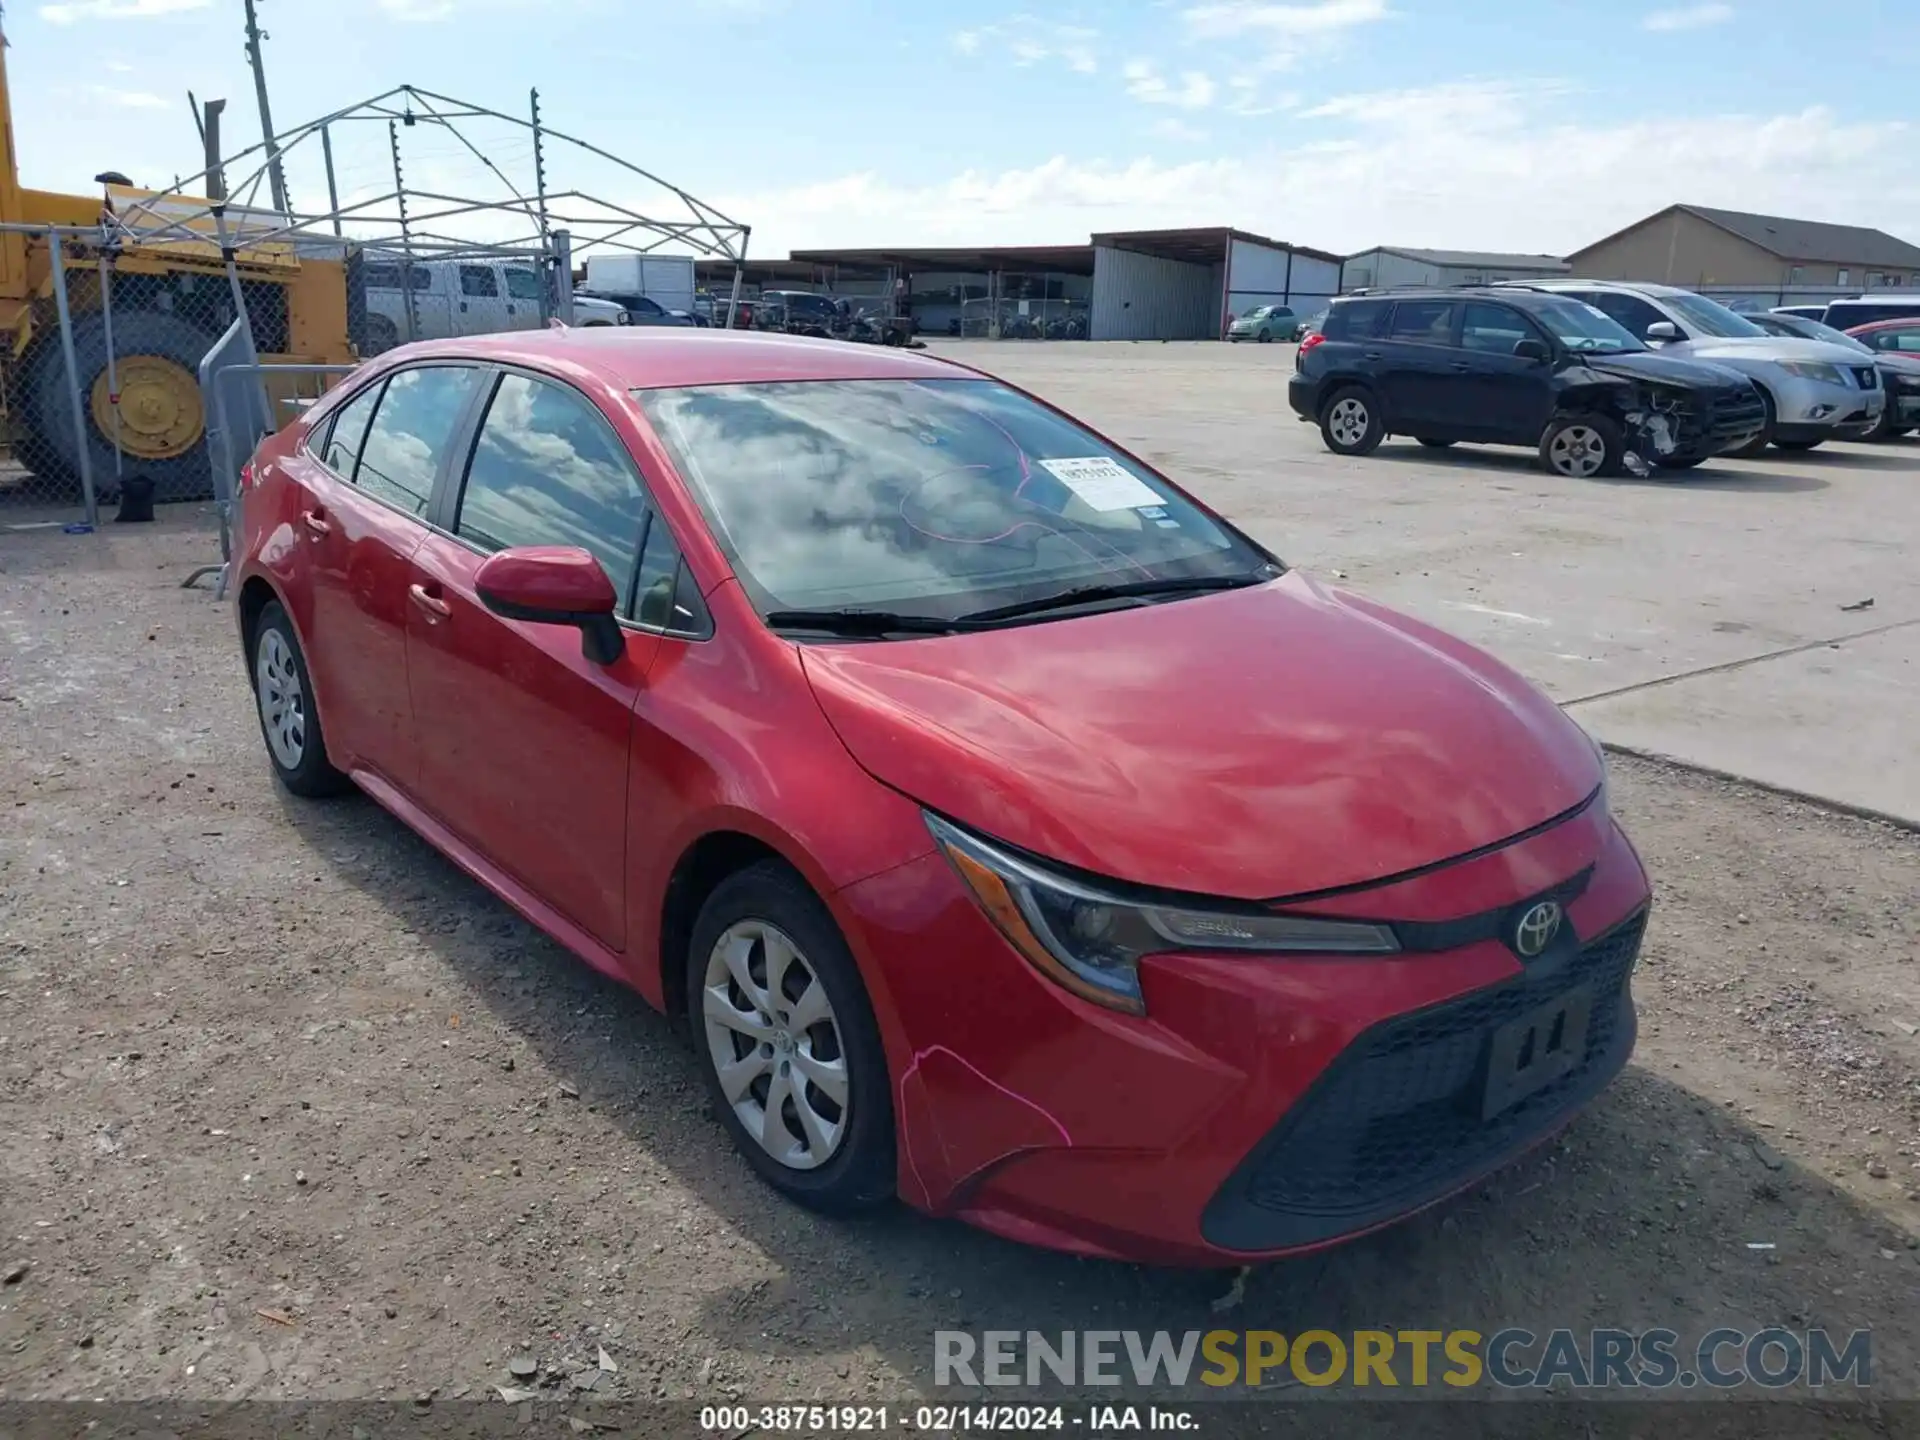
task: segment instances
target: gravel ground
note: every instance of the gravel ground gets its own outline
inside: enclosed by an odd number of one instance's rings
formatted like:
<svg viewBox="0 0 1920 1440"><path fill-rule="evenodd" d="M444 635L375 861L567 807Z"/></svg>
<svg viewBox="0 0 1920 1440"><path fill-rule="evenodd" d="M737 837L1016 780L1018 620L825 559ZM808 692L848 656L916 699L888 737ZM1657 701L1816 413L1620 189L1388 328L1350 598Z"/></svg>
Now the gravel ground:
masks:
<svg viewBox="0 0 1920 1440"><path fill-rule="evenodd" d="M689 1045L661 1018L535 933L367 800L304 804L281 794L267 772L226 607L178 582L214 548L205 515L173 511L159 525L78 538L47 530L0 534L0 1272L0 1394L9 1398L483 1397L530 1351L544 1367L531 1384L572 1387L605 1348L597 1394L621 1397L896 1399L928 1391L935 1328L1475 1327L1873 1327L1879 1393L1920 1397L1920 927L1920 841L1902 832L1651 763L1616 762L1615 798L1661 892L1638 986L1644 1025L1636 1064L1562 1140L1441 1210L1333 1254L1256 1270L1230 1316L1213 1312L1228 1280L1042 1255L902 1211L846 1226L775 1201L749 1174L706 1111Z"/></svg>

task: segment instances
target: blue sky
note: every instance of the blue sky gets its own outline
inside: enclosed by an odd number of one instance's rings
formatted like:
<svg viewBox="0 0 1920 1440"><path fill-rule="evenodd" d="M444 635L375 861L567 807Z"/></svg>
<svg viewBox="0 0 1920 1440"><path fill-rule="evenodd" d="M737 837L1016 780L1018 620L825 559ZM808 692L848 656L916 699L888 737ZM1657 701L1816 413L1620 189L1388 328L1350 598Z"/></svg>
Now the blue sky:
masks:
<svg viewBox="0 0 1920 1440"><path fill-rule="evenodd" d="M405 82L519 113L538 85L548 121L654 170L753 226L755 254L802 246L1077 241L1096 229L1226 223L1336 251L1383 243L1563 252L1677 200L1881 226L1920 239L1920 6L1873 0L1848 7L1844 26L1790 0L1506 0L1114 0L1073 4L758 0L260 0L276 120L284 128ZM199 167L185 91L228 98L228 150L259 138L237 0L14 0L6 14L17 148L27 184L78 191L103 167L160 185ZM463 196L491 183L447 135L405 131L409 178ZM339 145L343 189L365 195L386 181L385 131L369 125ZM626 176L561 157L559 183L650 207ZM477 142L516 182L532 183L527 136L504 129ZM323 209L317 152L292 164L296 204Z"/></svg>

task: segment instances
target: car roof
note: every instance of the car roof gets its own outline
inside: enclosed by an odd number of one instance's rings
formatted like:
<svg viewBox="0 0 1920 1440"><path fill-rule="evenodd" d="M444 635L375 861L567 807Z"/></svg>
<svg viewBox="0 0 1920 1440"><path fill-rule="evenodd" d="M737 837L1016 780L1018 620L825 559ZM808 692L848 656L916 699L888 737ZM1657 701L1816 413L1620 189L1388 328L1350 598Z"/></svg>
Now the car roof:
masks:
<svg viewBox="0 0 1920 1440"><path fill-rule="evenodd" d="M1334 297L1333 303L1345 303L1353 301L1438 300L1481 299L1526 305L1530 299L1536 301L1550 297L1533 292L1528 286L1476 285L1472 286L1410 286Z"/></svg>
<svg viewBox="0 0 1920 1440"><path fill-rule="evenodd" d="M814 380L941 379L981 378L978 370L904 349L763 332L703 329L696 327L595 327L509 332L411 344L383 354L382 360L466 359L539 368L562 367L586 370L614 387L629 389Z"/></svg>

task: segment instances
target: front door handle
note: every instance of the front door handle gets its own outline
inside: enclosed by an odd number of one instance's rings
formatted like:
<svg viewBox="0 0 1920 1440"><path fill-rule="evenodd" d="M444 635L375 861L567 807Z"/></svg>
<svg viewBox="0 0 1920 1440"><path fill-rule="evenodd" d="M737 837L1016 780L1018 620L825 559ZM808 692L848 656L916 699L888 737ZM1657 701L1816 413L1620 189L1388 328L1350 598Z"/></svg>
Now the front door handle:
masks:
<svg viewBox="0 0 1920 1440"><path fill-rule="evenodd" d="M1472 368L1468 362L1452 362L1451 368L1456 372L1461 373L1468 373Z"/></svg>
<svg viewBox="0 0 1920 1440"><path fill-rule="evenodd" d="M460 311L464 313L468 311L468 302L462 300L459 307Z"/></svg>
<svg viewBox="0 0 1920 1440"><path fill-rule="evenodd" d="M410 586L410 597L415 605L433 619L443 619L451 616L451 607L446 601L431 593L425 585L417 583Z"/></svg>
<svg viewBox="0 0 1920 1440"><path fill-rule="evenodd" d="M1379 360L1381 357L1381 352L1375 351L1367 351L1363 353L1363 358L1370 360Z"/></svg>
<svg viewBox="0 0 1920 1440"><path fill-rule="evenodd" d="M324 536L331 533L332 526L324 517L322 513L316 510L310 510L302 512L302 520L309 531L316 536Z"/></svg>

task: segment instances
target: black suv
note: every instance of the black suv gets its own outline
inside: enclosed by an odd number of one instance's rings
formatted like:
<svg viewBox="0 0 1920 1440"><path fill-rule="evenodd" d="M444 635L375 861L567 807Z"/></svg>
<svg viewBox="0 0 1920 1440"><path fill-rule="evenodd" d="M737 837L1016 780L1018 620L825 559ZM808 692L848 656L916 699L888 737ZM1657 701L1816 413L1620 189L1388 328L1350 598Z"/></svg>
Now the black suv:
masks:
<svg viewBox="0 0 1920 1440"><path fill-rule="evenodd" d="M1333 301L1321 331L1301 343L1288 400L1301 419L1318 424L1328 448L1343 456L1368 454L1389 434L1407 435L1432 448L1463 441L1535 447L1549 469L1576 478L1688 468L1749 443L1767 424L1764 402L1747 377L1720 366L1660 356L1600 310L1556 295L1505 290L1431 289L1348 297Z"/></svg>

